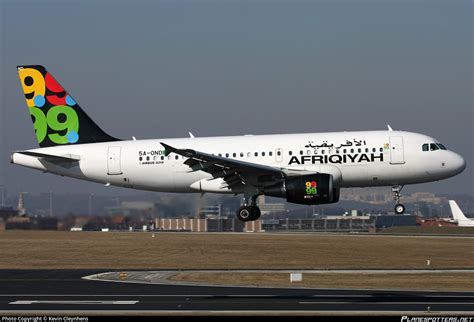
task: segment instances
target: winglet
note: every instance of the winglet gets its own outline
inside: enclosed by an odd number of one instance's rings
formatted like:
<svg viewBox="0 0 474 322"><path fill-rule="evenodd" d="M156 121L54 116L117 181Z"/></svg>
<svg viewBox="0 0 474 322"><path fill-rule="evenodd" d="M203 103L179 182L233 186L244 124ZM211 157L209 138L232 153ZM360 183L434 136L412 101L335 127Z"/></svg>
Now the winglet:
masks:
<svg viewBox="0 0 474 322"><path fill-rule="evenodd" d="M388 124L387 125L388 131L393 131L392 127Z"/></svg>
<svg viewBox="0 0 474 322"><path fill-rule="evenodd" d="M176 149L162 142L159 143L165 148L165 156L167 156L171 153L175 151Z"/></svg>

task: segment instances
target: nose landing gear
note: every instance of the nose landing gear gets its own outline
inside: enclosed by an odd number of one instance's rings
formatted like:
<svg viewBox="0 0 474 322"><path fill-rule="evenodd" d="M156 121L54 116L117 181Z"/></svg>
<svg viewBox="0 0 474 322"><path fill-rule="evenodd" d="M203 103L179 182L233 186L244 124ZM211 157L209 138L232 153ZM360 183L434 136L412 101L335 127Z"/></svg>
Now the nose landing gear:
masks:
<svg viewBox="0 0 474 322"><path fill-rule="evenodd" d="M238 211L237 212L237 217L239 220L244 222L249 221L253 221L259 219L261 212L258 206L256 206L256 200L257 196L244 196L244 205L240 207Z"/></svg>
<svg viewBox="0 0 474 322"><path fill-rule="evenodd" d="M394 194L394 199L396 203L394 210L396 214L403 214L405 211L405 206L399 202L401 197L400 193L403 187L402 185L395 185L397 186L392 186L392 191Z"/></svg>

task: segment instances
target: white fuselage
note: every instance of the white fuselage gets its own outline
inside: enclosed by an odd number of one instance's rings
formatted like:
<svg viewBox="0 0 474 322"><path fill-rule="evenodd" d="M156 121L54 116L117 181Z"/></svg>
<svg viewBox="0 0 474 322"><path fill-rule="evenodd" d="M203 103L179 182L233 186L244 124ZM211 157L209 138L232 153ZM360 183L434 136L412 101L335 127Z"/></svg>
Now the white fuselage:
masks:
<svg viewBox="0 0 474 322"><path fill-rule="evenodd" d="M338 187L389 186L411 184L440 180L456 175L465 169L465 163L462 157L451 151L442 149L422 151L423 144L437 143L435 139L421 134L398 131L362 131L360 132L347 132L241 136L138 140L58 146L28 150L58 156L74 156L81 160L70 164L55 163L37 157L16 153L12 154L12 163L52 173L111 185L137 189L168 192L197 192L240 193L221 186L218 178L210 181L211 175L202 171L190 172L190 168L184 163L185 158L173 153L166 157L160 141L177 148L190 149L257 164L298 171L322 172L332 174Z"/></svg>

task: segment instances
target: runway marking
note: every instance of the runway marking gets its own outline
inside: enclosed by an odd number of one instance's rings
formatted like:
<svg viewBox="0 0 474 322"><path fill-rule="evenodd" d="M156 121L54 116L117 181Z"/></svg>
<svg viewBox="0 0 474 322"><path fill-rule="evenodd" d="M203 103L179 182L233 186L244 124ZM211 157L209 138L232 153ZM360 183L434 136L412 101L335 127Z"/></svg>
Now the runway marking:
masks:
<svg viewBox="0 0 474 322"><path fill-rule="evenodd" d="M86 296L95 297L276 297L287 296L285 295L280 295L270 294L266 295L256 294L239 294L235 295L203 294L196 294L192 295L188 294L1 294L0 297L8 297L17 296L22 297L26 296L51 297L66 296L70 297L75 296L82 297Z"/></svg>
<svg viewBox="0 0 474 322"><path fill-rule="evenodd" d="M280 295L276 294L225 294L221 295L217 294L0 294L0 297L77 297L183 297L187 298L208 297L267 297L271 298L293 296L290 294L284 294ZM310 294L302 296L306 297L319 298L319 297L342 298L370 298L375 297L375 295L369 294ZM448 294L444 295L432 294L422 294L418 296L421 296L432 298L474 298L474 295L454 295ZM406 294L395 294L401 296L406 296ZM412 293L407 295L412 296Z"/></svg>
<svg viewBox="0 0 474 322"><path fill-rule="evenodd" d="M369 305L390 304L396 305L405 304L415 304L419 305L420 304L427 305L431 304L444 305L469 305L474 304L473 302L445 302L437 301L415 302L401 302L397 301L387 302L357 302L359 303L351 302L321 301L306 301L304 302L298 302L298 304L356 304L363 305L367 304Z"/></svg>
<svg viewBox="0 0 474 322"><path fill-rule="evenodd" d="M48 301L28 300L21 300L17 301L11 302L8 304L16 305L20 305L43 304L65 304L67 305L72 304L101 305L132 305L137 303L140 301L90 301L86 300L80 301L82 300L70 301Z"/></svg>

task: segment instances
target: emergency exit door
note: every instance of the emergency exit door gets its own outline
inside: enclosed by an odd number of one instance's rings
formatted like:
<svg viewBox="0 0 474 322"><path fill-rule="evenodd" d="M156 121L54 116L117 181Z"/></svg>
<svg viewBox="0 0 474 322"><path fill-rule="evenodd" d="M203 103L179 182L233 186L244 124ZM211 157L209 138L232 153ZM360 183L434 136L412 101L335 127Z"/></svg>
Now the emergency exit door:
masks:
<svg viewBox="0 0 474 322"><path fill-rule="evenodd" d="M122 174L121 167L121 147L109 147L108 150L108 175L118 175Z"/></svg>
<svg viewBox="0 0 474 322"><path fill-rule="evenodd" d="M398 136L396 137L390 137L390 164L401 164L405 163L404 158L404 156L403 137Z"/></svg>

